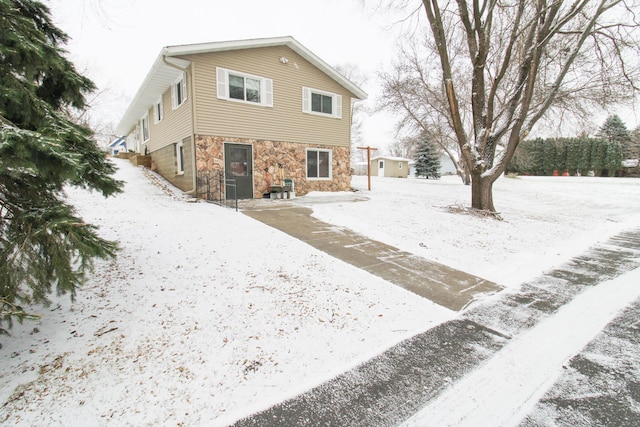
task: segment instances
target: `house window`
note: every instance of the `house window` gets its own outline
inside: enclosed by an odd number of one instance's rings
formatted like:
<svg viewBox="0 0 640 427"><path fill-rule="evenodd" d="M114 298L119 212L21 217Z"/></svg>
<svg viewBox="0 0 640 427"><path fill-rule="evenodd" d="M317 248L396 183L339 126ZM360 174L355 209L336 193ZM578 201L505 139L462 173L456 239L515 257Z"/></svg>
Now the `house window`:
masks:
<svg viewBox="0 0 640 427"><path fill-rule="evenodd" d="M273 106L273 81L270 79L217 67L216 69L217 83L217 97L220 99L229 100L251 104L265 106Z"/></svg>
<svg viewBox="0 0 640 427"><path fill-rule="evenodd" d="M182 141L181 141L176 144L176 162L177 170L176 175L180 175L184 174L184 149Z"/></svg>
<svg viewBox="0 0 640 427"><path fill-rule="evenodd" d="M183 73L183 76L172 85L172 103L173 109L175 109L184 103L187 99L186 77Z"/></svg>
<svg viewBox="0 0 640 427"><path fill-rule="evenodd" d="M315 93L311 93L311 111L321 113L332 115L332 111L333 97L328 95L321 94Z"/></svg>
<svg viewBox="0 0 640 427"><path fill-rule="evenodd" d="M159 100L154 104L154 123L156 123L160 122L163 118L164 114L163 105L163 97L161 96Z"/></svg>
<svg viewBox="0 0 640 427"><path fill-rule="evenodd" d="M332 154L330 150L314 149L308 149L306 152L307 179L331 179L331 160Z"/></svg>
<svg viewBox="0 0 640 427"><path fill-rule="evenodd" d="M257 79L230 74L229 75L229 96L230 98L248 102L261 103L261 81Z"/></svg>
<svg viewBox="0 0 640 427"><path fill-rule="evenodd" d="M321 115L336 118L342 118L342 96L334 93L303 87L303 112L305 113Z"/></svg>
<svg viewBox="0 0 640 427"><path fill-rule="evenodd" d="M384 161L380 160L382 161L379 161L379 169L384 169Z"/></svg>
<svg viewBox="0 0 640 427"><path fill-rule="evenodd" d="M149 128L149 118L147 113L141 120L141 122L140 127L141 125L142 141L144 142L148 141L150 137Z"/></svg>

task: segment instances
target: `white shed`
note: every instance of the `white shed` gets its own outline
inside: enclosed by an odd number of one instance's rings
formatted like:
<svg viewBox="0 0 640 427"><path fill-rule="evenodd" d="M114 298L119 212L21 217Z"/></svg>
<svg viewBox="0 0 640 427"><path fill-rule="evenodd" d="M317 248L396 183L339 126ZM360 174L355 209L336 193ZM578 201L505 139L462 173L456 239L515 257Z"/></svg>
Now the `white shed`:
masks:
<svg viewBox="0 0 640 427"><path fill-rule="evenodd" d="M410 159L398 157L380 156L371 159L371 175L374 176L407 178L409 175L409 165Z"/></svg>

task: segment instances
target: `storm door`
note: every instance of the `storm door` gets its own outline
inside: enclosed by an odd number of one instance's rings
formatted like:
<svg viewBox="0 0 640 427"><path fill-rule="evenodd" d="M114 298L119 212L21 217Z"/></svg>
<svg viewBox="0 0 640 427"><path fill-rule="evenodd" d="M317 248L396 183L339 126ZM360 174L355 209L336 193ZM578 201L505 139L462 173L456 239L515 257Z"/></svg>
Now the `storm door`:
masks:
<svg viewBox="0 0 640 427"><path fill-rule="evenodd" d="M224 149L226 178L236 180L237 199L242 199L253 198L253 173L252 150L252 146L248 145L232 144L225 144ZM227 199L234 199L233 187L227 187L226 196Z"/></svg>

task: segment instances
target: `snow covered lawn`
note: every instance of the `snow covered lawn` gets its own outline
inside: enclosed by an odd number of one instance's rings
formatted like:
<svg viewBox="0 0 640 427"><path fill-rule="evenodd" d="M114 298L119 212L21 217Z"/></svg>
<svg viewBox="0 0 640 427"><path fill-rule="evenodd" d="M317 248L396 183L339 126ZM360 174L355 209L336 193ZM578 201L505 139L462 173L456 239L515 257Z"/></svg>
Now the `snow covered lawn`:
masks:
<svg viewBox="0 0 640 427"><path fill-rule="evenodd" d="M68 195L86 220L100 226L103 237L119 240L122 249L117 260L98 264L94 275L72 303L60 296L50 308L33 308L44 315L41 321L16 325L0 351L0 421L10 425L223 425L312 387L409 336L432 327L458 315L333 258L237 212L206 203L190 203L153 185L138 168L119 160L118 178L128 181L124 194L108 199L82 191L71 190ZM349 202L345 195L333 194L333 203L315 203L324 195L312 194L307 199L320 219L343 226L417 254L512 287L623 229L640 225L640 180L597 178L502 178L495 184L495 202L505 221L453 213L451 207L468 205L469 189L452 176L437 181L409 179L373 179L373 191L361 190L367 201ZM366 178L354 176L353 187L366 189Z"/></svg>
<svg viewBox="0 0 640 427"><path fill-rule="evenodd" d="M357 176L352 178L352 186L371 199L367 202L314 205L314 215L321 220L346 227L404 250L493 281L507 287L518 286L524 281L583 252L586 248L620 231L640 225L640 179L577 177L502 177L494 184L494 204L504 220L451 213L470 204L470 188L462 185L456 176L445 176L439 180L384 178L372 177L372 192L367 191L367 177Z"/></svg>

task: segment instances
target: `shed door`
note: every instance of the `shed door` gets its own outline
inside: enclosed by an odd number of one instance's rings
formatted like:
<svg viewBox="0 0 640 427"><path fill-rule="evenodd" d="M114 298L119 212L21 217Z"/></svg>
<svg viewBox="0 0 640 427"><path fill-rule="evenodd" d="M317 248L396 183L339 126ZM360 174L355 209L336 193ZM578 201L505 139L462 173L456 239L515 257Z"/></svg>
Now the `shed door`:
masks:
<svg viewBox="0 0 640 427"><path fill-rule="evenodd" d="M383 177L385 176L384 165L384 160L379 160L378 165L378 176Z"/></svg>
<svg viewBox="0 0 640 427"><path fill-rule="evenodd" d="M226 144L224 149L226 177L230 179L236 179L236 184L237 198L242 199L253 198L253 174L252 151L252 146L248 145L232 144ZM227 199L234 199L233 187L227 187L225 193Z"/></svg>

